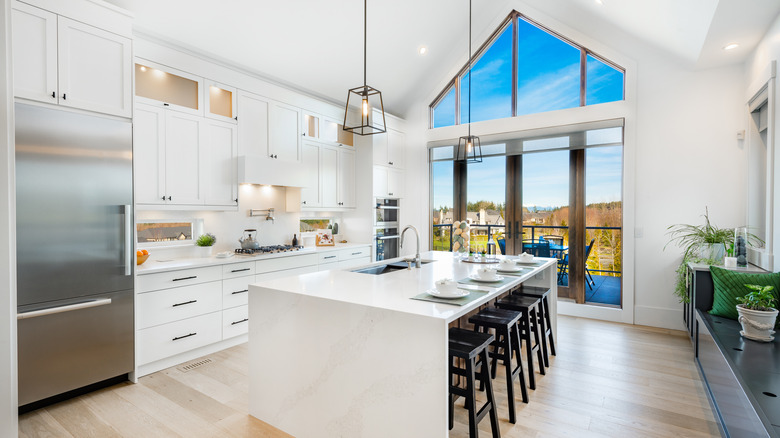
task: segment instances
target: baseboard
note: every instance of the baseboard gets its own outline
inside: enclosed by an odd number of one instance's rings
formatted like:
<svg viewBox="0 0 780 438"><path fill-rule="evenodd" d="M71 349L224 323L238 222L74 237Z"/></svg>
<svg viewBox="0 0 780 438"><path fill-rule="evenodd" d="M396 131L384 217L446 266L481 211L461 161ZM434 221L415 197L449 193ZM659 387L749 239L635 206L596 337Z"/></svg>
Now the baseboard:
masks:
<svg viewBox="0 0 780 438"><path fill-rule="evenodd" d="M647 306L635 306L634 313L634 324L676 330L686 330L683 318L683 309L681 303L679 308L675 309Z"/></svg>
<svg viewBox="0 0 780 438"><path fill-rule="evenodd" d="M182 353L150 363L138 366L134 376L135 380L130 380L136 382L137 378L196 359L246 342L248 341L248 333L238 336Z"/></svg>

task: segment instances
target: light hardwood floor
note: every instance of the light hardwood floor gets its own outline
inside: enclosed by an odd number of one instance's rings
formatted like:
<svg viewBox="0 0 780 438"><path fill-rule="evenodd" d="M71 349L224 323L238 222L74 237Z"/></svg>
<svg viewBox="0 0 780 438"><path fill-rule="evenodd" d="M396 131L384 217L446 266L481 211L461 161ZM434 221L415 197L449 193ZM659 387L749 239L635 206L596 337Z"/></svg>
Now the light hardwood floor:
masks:
<svg viewBox="0 0 780 438"><path fill-rule="evenodd" d="M558 356L554 358L546 376L537 375L537 389L530 392L530 403L526 405L518 401L518 420L516 425L509 424L503 374L493 384L497 394L499 417L502 437L717 437L719 433L693 360L691 342L680 332L559 316ZM175 367L141 378L138 384L121 384L23 415L19 419L20 437L285 437L289 436L248 415L248 384L247 348L245 344L208 356L213 362L184 372ZM466 411L459 402L456 406L455 428L449 433L452 438L468 436ZM480 436L490 437L489 419L485 418L480 424Z"/></svg>

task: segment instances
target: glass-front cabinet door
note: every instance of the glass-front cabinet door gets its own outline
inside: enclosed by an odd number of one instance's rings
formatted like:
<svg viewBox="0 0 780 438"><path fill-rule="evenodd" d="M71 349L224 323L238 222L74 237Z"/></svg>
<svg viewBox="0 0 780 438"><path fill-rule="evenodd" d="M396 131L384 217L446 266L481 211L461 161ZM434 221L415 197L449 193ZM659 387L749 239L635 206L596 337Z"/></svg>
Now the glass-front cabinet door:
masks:
<svg viewBox="0 0 780 438"><path fill-rule="evenodd" d="M236 89L216 82L207 80L206 82L207 96L205 103L205 116L210 118L233 123L237 123L236 104Z"/></svg>
<svg viewBox="0 0 780 438"><path fill-rule="evenodd" d="M135 65L135 95L137 101L157 106L161 106L179 111L202 116L203 100L201 92L203 79L186 73L164 67L148 61L138 59Z"/></svg>

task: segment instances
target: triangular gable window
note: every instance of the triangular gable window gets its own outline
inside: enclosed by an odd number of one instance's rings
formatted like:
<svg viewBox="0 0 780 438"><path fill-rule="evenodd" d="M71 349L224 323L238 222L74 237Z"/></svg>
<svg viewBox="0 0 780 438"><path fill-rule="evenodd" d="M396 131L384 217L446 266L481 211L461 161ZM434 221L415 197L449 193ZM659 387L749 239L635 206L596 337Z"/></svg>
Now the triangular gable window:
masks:
<svg viewBox="0 0 780 438"><path fill-rule="evenodd" d="M471 115L474 122L510 117L623 100L624 96L624 69L594 54L587 49L557 35L514 11L509 16L472 58L472 98ZM468 72L465 66L430 106L430 122L432 128L468 123Z"/></svg>

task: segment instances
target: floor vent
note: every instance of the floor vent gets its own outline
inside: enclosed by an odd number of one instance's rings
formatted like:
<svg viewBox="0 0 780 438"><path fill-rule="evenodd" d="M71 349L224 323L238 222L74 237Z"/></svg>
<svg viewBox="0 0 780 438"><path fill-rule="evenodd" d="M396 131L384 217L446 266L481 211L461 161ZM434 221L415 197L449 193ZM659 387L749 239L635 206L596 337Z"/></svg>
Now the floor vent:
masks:
<svg viewBox="0 0 780 438"><path fill-rule="evenodd" d="M212 363L212 359L206 358L205 359L201 359L187 363L181 365L177 367L178 371L187 372L207 364Z"/></svg>

